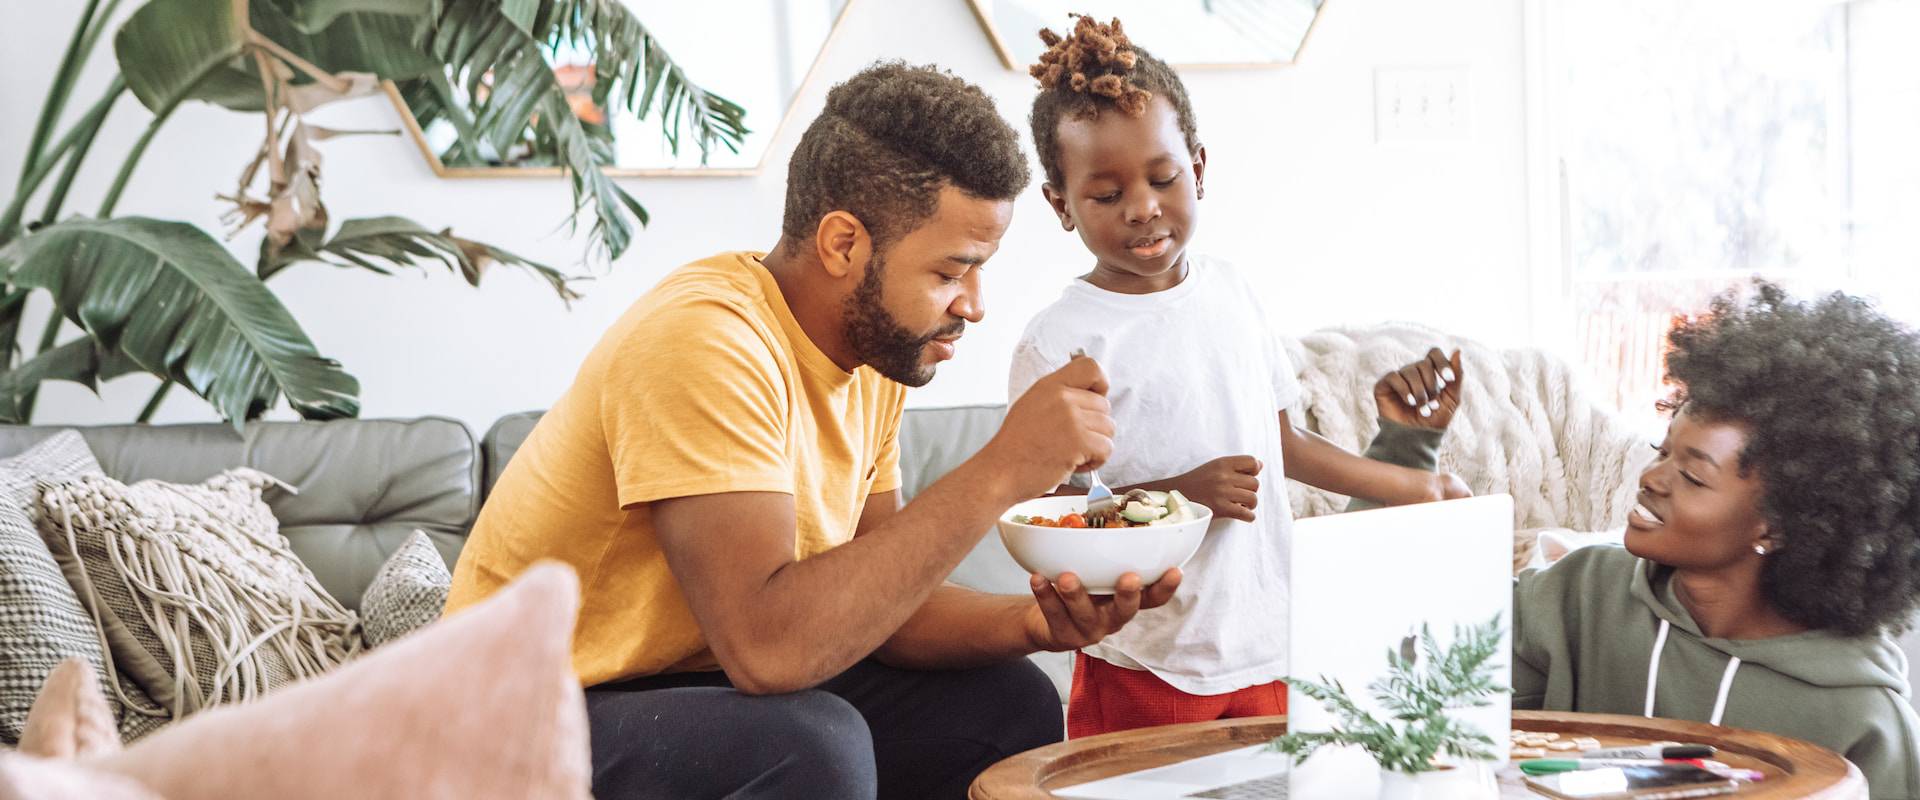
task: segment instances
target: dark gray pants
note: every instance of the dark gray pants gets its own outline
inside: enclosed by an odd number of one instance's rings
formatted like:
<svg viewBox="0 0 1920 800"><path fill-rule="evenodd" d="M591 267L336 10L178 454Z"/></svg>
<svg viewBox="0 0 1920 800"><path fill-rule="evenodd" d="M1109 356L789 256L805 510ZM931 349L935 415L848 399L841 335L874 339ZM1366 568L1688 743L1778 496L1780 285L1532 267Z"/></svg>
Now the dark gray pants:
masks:
<svg viewBox="0 0 1920 800"><path fill-rule="evenodd" d="M1027 659L972 670L928 671L895 669L867 659L813 690L784 695L750 696L735 691L722 673L691 673L651 677L588 688L586 692L594 765L593 792L597 800L636 798L817 798L824 800L875 798L964 798L971 781L988 766L1008 756L1063 739L1060 696L1045 675Z"/></svg>

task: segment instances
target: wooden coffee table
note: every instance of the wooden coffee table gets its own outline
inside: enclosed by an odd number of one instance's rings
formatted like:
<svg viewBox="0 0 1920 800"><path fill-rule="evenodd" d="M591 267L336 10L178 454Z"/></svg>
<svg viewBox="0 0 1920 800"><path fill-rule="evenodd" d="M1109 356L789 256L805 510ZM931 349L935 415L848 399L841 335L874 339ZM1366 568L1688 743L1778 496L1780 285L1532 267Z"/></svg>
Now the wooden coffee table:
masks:
<svg viewBox="0 0 1920 800"><path fill-rule="evenodd" d="M1716 759L1733 766L1765 772L1766 780L1748 786L1735 796L1744 798L1815 798L1819 800L1867 800L1867 784L1858 769L1835 753L1805 742L1763 733L1678 721L1627 716L1548 712L1514 712L1513 725L1515 729L1595 737L1607 748L1667 741L1708 744L1720 749ZM1003 760L980 775L970 789L972 800L1022 800L1052 797L1049 790L1265 742L1286 732L1286 717L1277 716L1158 727L1085 738L1041 748ZM1499 772L1503 798L1543 798L1525 788L1518 769L1510 765Z"/></svg>

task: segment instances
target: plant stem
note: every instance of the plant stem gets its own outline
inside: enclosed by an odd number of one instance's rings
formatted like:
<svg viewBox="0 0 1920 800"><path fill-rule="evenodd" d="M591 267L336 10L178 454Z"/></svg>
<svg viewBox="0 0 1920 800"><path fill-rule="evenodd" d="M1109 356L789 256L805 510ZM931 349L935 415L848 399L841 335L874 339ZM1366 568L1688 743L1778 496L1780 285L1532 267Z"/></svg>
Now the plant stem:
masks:
<svg viewBox="0 0 1920 800"><path fill-rule="evenodd" d="M159 109L140 138L130 151L95 216L103 220L110 217L135 168L154 137L180 103L189 96L212 70L197 77L181 95L170 100L163 108Z"/></svg>
<svg viewBox="0 0 1920 800"><path fill-rule="evenodd" d="M247 42L251 45L259 48L302 72L337 93L345 93L353 87L351 82L322 69L256 31L248 30ZM262 66L263 79L267 77L264 64Z"/></svg>
<svg viewBox="0 0 1920 800"><path fill-rule="evenodd" d="M175 383L170 380L163 380L151 396L149 400L143 408L135 421L140 424L148 424Z"/></svg>
<svg viewBox="0 0 1920 800"><path fill-rule="evenodd" d="M36 351L36 355L43 354L54 346L64 320L57 307L51 310ZM30 423L37 398L37 386L23 394L19 404L19 419L24 423Z"/></svg>
<svg viewBox="0 0 1920 800"><path fill-rule="evenodd" d="M109 27L112 22L113 16L122 0L109 0L106 6L95 18L94 23L81 46L82 59L89 56L102 33Z"/></svg>
<svg viewBox="0 0 1920 800"><path fill-rule="evenodd" d="M32 172L24 174L20 190L0 216L0 246L13 240L26 205L41 183L59 164L61 159L83 139L91 140L102 117L125 88L124 77L117 75L109 86L108 93L44 156Z"/></svg>
<svg viewBox="0 0 1920 800"><path fill-rule="evenodd" d="M22 186L26 176L34 170L71 92L73 79L84 63L82 46L98 5L98 0L89 0L70 38L43 105L33 133L22 169Z"/></svg>
<svg viewBox="0 0 1920 800"><path fill-rule="evenodd" d="M116 73L106 95L76 124L75 132L80 133L80 138L71 144L71 154L66 160L66 164L50 195L40 220L41 225L53 224L57 218L66 198L67 193L96 136L103 126L103 122L117 99L128 88L123 76Z"/></svg>

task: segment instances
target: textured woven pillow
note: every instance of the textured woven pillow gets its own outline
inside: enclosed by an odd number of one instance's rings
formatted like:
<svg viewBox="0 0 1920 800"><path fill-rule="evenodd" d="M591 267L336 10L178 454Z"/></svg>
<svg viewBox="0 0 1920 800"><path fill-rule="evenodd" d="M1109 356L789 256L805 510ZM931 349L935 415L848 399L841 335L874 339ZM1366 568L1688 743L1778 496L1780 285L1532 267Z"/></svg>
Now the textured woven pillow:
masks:
<svg viewBox="0 0 1920 800"><path fill-rule="evenodd" d="M98 474L49 488L41 495L42 527L58 557L71 553L81 572L74 584L84 600L100 608L112 662L177 717L217 704L251 699L344 662L359 649L358 619L327 594L292 551L260 493L275 480L254 470L236 468L192 486L148 480L131 486Z"/></svg>
<svg viewBox="0 0 1920 800"><path fill-rule="evenodd" d="M0 462L0 643L0 742L17 744L36 693L53 669L65 659L76 657L85 660L97 675L105 675L104 654L96 624L80 602L33 523L30 511L38 502L42 484L62 482L101 470L80 434L69 430L55 435L23 453Z"/></svg>
<svg viewBox="0 0 1920 800"><path fill-rule="evenodd" d="M446 565L426 534L416 529L400 549L394 552L377 572L361 600L360 606L365 642L371 648L399 638L438 619L448 596L451 578Z"/></svg>

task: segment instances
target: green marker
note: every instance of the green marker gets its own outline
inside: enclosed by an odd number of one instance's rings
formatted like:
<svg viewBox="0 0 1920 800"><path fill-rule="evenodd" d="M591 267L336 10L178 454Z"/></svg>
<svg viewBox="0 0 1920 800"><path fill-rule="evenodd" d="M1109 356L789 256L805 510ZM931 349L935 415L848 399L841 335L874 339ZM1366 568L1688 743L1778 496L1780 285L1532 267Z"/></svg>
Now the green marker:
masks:
<svg viewBox="0 0 1920 800"><path fill-rule="evenodd" d="M1531 775L1545 775L1582 770L1615 767L1642 767L1685 762L1673 761L1665 761L1658 759L1592 759L1588 758L1570 759L1536 759L1521 761L1518 765L1524 774Z"/></svg>

